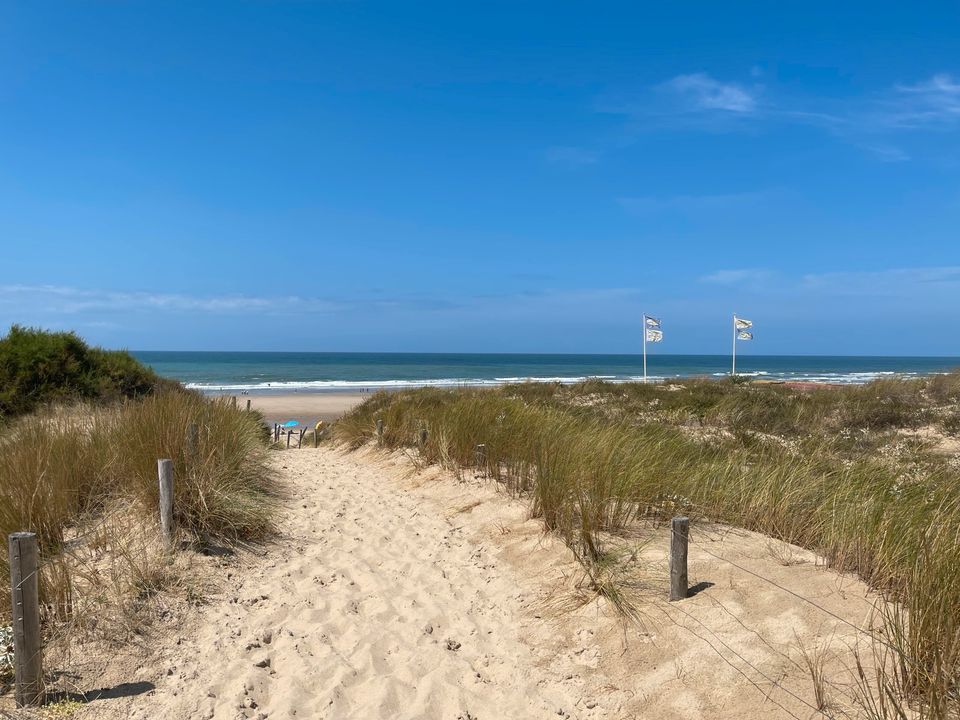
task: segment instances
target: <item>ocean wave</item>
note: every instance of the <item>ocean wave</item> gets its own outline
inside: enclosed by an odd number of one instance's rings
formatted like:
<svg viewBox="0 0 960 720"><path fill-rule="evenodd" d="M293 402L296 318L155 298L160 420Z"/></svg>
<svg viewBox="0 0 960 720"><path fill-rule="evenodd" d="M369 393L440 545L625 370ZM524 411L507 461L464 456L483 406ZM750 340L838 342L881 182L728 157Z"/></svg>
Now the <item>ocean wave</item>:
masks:
<svg viewBox="0 0 960 720"><path fill-rule="evenodd" d="M614 383L643 382L643 376L592 375L539 377L525 376L510 376L490 378L438 378L416 379L279 381L241 382L189 382L185 387L208 393L243 392L261 393L306 391L311 392L352 391L430 387L446 388L473 387L492 387L522 383L552 383L568 385L593 380L601 380ZM737 375L783 382L798 382L832 384L864 384L878 379L896 377L909 378L924 375L917 372L871 371L829 372L779 371L756 370L741 373ZM666 375L651 375L647 378L649 382L662 382L690 377L684 374ZM729 376L729 372L713 372L712 376L720 378Z"/></svg>
<svg viewBox="0 0 960 720"><path fill-rule="evenodd" d="M608 375L570 377L508 377L486 378L447 378L402 380L398 379L384 380L326 380L304 381L282 381L251 383L206 383L192 382L186 384L186 388L209 392L246 391L258 392L263 391L283 391L312 390L317 391L379 389L396 389L426 387L456 388L461 387L491 387L528 382L535 383L548 383L571 384L597 379L617 382L617 376Z"/></svg>

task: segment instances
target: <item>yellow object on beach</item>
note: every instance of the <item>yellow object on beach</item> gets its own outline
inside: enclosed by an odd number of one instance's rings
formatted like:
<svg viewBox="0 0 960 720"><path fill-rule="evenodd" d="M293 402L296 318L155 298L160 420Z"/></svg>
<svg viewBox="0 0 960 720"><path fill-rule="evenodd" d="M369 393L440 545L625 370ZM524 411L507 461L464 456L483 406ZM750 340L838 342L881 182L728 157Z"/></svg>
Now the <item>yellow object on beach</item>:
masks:
<svg viewBox="0 0 960 720"><path fill-rule="evenodd" d="M323 420L320 420L316 423L315 430L318 434L320 432L324 429L325 424Z"/></svg>

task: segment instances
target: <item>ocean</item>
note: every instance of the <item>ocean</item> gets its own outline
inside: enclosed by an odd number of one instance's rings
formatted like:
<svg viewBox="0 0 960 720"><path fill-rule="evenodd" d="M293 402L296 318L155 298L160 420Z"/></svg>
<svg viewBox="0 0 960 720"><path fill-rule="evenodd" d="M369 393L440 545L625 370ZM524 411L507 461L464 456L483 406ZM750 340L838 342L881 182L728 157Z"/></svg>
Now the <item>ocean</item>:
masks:
<svg viewBox="0 0 960 720"><path fill-rule="evenodd" d="M643 379L642 355L344 353L282 352L176 352L144 351L132 353L160 374L185 383L188 387L211 393L231 393L336 392L424 386L486 386L525 381L573 383L593 377L622 382ZM855 384L892 376L914 377L960 368L959 357L779 356L742 355L737 358L737 374L776 380ZM697 376L721 377L730 373L730 356L720 355L648 355L648 377L655 381Z"/></svg>

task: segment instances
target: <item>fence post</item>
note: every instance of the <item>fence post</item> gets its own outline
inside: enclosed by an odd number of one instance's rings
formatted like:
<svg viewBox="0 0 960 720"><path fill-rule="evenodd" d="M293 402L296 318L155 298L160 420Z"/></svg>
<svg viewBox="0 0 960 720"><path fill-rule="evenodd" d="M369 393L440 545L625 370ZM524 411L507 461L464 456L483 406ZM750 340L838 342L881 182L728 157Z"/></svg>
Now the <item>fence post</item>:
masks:
<svg viewBox="0 0 960 720"><path fill-rule="evenodd" d="M419 433L419 445L422 449L427 444L428 438L428 430L425 426L420 428Z"/></svg>
<svg viewBox="0 0 960 720"><path fill-rule="evenodd" d="M231 401L232 399L232 406L234 409L237 408L237 398L236 396L232 396Z"/></svg>
<svg viewBox="0 0 960 720"><path fill-rule="evenodd" d="M486 465L486 444L477 444L475 452L475 463L478 468L484 468Z"/></svg>
<svg viewBox="0 0 960 720"><path fill-rule="evenodd" d="M41 705L43 701L42 666L42 650L40 629L38 572L39 558L37 534L28 532L16 532L8 535L11 584L15 663L15 703L18 708Z"/></svg>
<svg viewBox="0 0 960 720"><path fill-rule="evenodd" d="M686 598L688 593L688 570L687 566L689 530L689 517L674 517L671 522L670 578L670 600L674 601Z"/></svg>
<svg viewBox="0 0 960 720"><path fill-rule="evenodd" d="M383 444L384 426L383 420L378 418L376 421L376 428L378 446Z"/></svg>
<svg viewBox="0 0 960 720"><path fill-rule="evenodd" d="M198 445L198 428L196 424L192 423L188 425L186 439L187 458L192 461L196 456Z"/></svg>
<svg viewBox="0 0 960 720"><path fill-rule="evenodd" d="M173 509L174 485L174 471L172 459L158 459L159 503L161 526L164 544L167 549L172 549L173 545L174 526Z"/></svg>
<svg viewBox="0 0 960 720"><path fill-rule="evenodd" d="M251 399L248 397L246 400L246 411L250 413L251 407Z"/></svg>
<svg viewBox="0 0 960 720"><path fill-rule="evenodd" d="M289 449L293 431L294 430L290 429L287 431L286 446Z"/></svg>
<svg viewBox="0 0 960 720"><path fill-rule="evenodd" d="M298 444L298 448L302 448L302 441L304 436L306 432L306 427L304 427L300 429L299 433Z"/></svg>
<svg viewBox="0 0 960 720"><path fill-rule="evenodd" d="M316 428L315 427L314 444L314 448L318 448L319 442L320 432L321 431Z"/></svg>

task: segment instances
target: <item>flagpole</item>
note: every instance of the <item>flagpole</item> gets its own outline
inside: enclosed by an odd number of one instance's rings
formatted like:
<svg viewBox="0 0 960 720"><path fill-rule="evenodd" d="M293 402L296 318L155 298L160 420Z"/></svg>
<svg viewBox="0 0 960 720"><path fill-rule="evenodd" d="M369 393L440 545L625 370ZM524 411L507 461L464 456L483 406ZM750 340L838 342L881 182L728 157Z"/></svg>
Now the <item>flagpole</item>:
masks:
<svg viewBox="0 0 960 720"><path fill-rule="evenodd" d="M733 325L732 366L732 370L731 377L735 379L736 371L735 372L736 365L736 349L737 329L736 316L734 313L733 318Z"/></svg>
<svg viewBox="0 0 960 720"><path fill-rule="evenodd" d="M647 384L647 363L646 350L647 328L646 316L644 313L642 321L643 327L642 331L643 333L643 363L644 383Z"/></svg>

